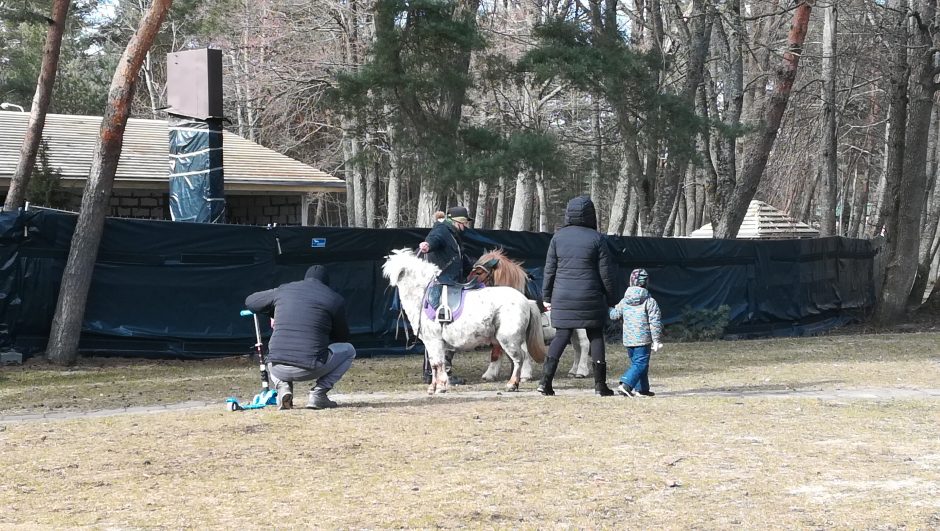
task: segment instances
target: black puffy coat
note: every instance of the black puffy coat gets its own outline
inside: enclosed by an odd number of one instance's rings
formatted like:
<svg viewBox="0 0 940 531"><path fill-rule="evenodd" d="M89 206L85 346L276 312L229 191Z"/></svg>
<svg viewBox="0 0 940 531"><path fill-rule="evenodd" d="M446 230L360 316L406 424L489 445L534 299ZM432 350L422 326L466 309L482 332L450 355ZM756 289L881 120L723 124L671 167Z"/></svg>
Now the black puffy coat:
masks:
<svg viewBox="0 0 940 531"><path fill-rule="evenodd" d="M452 224L446 221L442 221L434 224L425 241L429 244L428 260L440 268L441 272L438 277L438 281L444 283L456 283L464 281L465 263L467 259L463 254L462 243L460 233Z"/></svg>
<svg viewBox="0 0 940 531"><path fill-rule="evenodd" d="M557 231L551 240L544 269L543 294L544 301L551 303L551 324L557 328L598 328L604 326L607 315L607 308L619 302L615 280L616 268L613 264L607 244L602 234L597 232L596 212L592 201L586 197L577 197L568 202L565 217L565 226Z"/></svg>
<svg viewBox="0 0 940 531"><path fill-rule="evenodd" d="M317 278L317 269L323 266L312 266L308 271L304 280L281 285L277 288L251 294L245 301L247 308L256 313L273 313L275 317L274 330L269 343L268 361L313 370L319 357L322 363L328 354L329 343L348 341L350 333L345 312L345 303L342 297Z"/></svg>

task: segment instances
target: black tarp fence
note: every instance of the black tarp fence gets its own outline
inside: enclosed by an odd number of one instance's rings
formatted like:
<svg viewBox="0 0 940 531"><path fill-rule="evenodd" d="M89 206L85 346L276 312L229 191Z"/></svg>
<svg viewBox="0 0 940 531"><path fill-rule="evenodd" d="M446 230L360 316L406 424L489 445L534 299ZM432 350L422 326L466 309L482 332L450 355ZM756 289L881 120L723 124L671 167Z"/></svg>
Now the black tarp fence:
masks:
<svg viewBox="0 0 940 531"><path fill-rule="evenodd" d="M325 264L333 286L345 297L354 344L365 353L405 353L404 322L400 322L395 294L381 275L381 266L390 250L418 246L428 229L371 229L316 227L261 227L109 218L106 222L85 313L79 350L84 354L198 357L244 354L254 341L251 321L238 315L248 294L302 278L307 266ZM661 306L666 324L677 322L685 308L700 309L729 305L731 312L730 333L739 336L802 335L825 330L863 315L874 303L872 268L874 252L868 240L839 238L763 241L614 237L607 238L619 268L620 290L625 288L630 270L642 266L650 272L650 290ZM15 213L0 213L0 346L32 354L45 348L76 217L71 213L41 209ZM551 234L469 229L464 234L468 254L475 256L499 246L511 257L522 262L533 278L529 288L540 292L543 265Z"/></svg>

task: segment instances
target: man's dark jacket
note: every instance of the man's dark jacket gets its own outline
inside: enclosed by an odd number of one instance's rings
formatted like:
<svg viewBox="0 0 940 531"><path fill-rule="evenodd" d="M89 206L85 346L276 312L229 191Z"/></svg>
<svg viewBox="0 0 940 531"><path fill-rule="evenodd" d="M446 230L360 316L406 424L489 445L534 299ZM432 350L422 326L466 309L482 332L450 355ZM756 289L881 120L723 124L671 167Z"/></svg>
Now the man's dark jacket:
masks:
<svg viewBox="0 0 940 531"><path fill-rule="evenodd" d="M596 213L592 201L586 197L577 197L568 202L565 215L565 226L557 231L551 240L544 269L543 301L551 303L551 324L557 328L598 328L605 324L607 308L619 302L615 279L617 269L614 265L605 239L597 230Z"/></svg>
<svg viewBox="0 0 940 531"><path fill-rule="evenodd" d="M323 363L328 355L328 347L330 343L349 341L349 331L345 311L345 304L342 297L316 277L322 277L322 266L313 266L308 271L304 280L285 284L274 289L255 293L248 296L245 302L247 308L256 313L273 313L275 317L274 329L269 345L268 361L277 364L284 364L314 370L318 362Z"/></svg>
<svg viewBox="0 0 940 531"><path fill-rule="evenodd" d="M441 272L437 280L442 283L449 282L459 283L465 281L466 258L463 254L462 243L460 233L454 225L446 221L442 221L434 224L425 240L429 245L428 260L440 268Z"/></svg>

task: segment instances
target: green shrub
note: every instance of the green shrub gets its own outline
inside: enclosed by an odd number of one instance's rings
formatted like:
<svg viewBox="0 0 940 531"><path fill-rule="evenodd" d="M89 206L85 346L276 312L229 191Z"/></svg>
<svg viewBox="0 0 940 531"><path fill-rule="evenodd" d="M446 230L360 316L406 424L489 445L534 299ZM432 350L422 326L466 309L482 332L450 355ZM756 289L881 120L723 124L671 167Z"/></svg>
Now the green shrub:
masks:
<svg viewBox="0 0 940 531"><path fill-rule="evenodd" d="M68 199L61 186L61 171L50 164L48 153L49 148L46 141L42 140L38 151L36 164L27 187L26 198L32 205L60 209L65 208L68 203Z"/></svg>
<svg viewBox="0 0 940 531"><path fill-rule="evenodd" d="M693 309L689 307L684 308L681 315L681 322L671 326L669 330L670 339L681 341L707 341L721 338L729 322L730 308L726 304L714 309Z"/></svg>

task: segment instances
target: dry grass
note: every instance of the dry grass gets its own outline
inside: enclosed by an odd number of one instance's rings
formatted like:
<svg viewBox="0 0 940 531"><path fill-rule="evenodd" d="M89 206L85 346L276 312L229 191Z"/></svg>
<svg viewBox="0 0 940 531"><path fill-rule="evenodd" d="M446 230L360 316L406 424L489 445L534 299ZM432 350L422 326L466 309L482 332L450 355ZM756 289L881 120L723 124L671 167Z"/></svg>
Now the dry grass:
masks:
<svg viewBox="0 0 940 531"><path fill-rule="evenodd" d="M698 393L717 389L770 390L785 388L846 389L855 387L940 389L940 334L912 334L675 345L653 358L652 380L661 397L634 400L580 395L543 398L531 393L511 399L461 400L460 391L498 389L502 384L473 383L444 400L373 404L317 412L305 410L228 413L219 408L114 417L0 424L0 527L185 528L415 528L448 527L494 528L797 529L940 529L940 457L937 440L940 400L894 400L723 398ZM234 384L243 397L256 391L253 369L242 361L136 363L92 360L74 372L40 366L0 371L2 412L97 408L124 400L152 403L202 397L220 402ZM357 360L340 390L419 391L420 358ZM477 379L485 364L483 353L458 358L458 366ZM42 407L14 405L39 393L52 398L66 390L82 400L44 398ZM558 387L590 387L590 381L560 378ZM624 364L622 356L611 350L612 379Z"/></svg>
<svg viewBox="0 0 940 531"><path fill-rule="evenodd" d="M901 401L828 403L824 401L698 398L635 400L586 397L545 399L533 397L508 400L431 402L427 404L339 409L327 412L266 410L237 415L215 410L6 425L0 436L0 527L36 524L43 527L253 528L266 527L365 528L466 527L479 528L584 528L640 526L649 529L935 528L940 525L940 458L936 444L936 422L940 415L937 401Z"/></svg>
<svg viewBox="0 0 940 531"><path fill-rule="evenodd" d="M651 359L651 379L656 390L687 392L726 390L832 389L843 387L903 387L940 388L940 333L922 333L785 339L750 341L669 344ZM201 361L173 361L84 358L77 367L66 370L36 361L21 367L0 367L0 415L100 409L175 403L191 400L220 401L232 395L248 400L259 390L257 366L243 357ZM425 388L420 382L421 360L419 356L359 358L337 388L337 392L419 391ZM489 360L485 352L460 353L454 363L460 375L469 379L465 390L501 390L506 382L488 383L479 379ZM621 345L608 345L609 379L614 381L628 364ZM592 381L563 378L571 363L571 353L563 356L555 388L591 388ZM508 360L504 360L503 377L508 380ZM534 390L535 383L523 384L523 390Z"/></svg>

